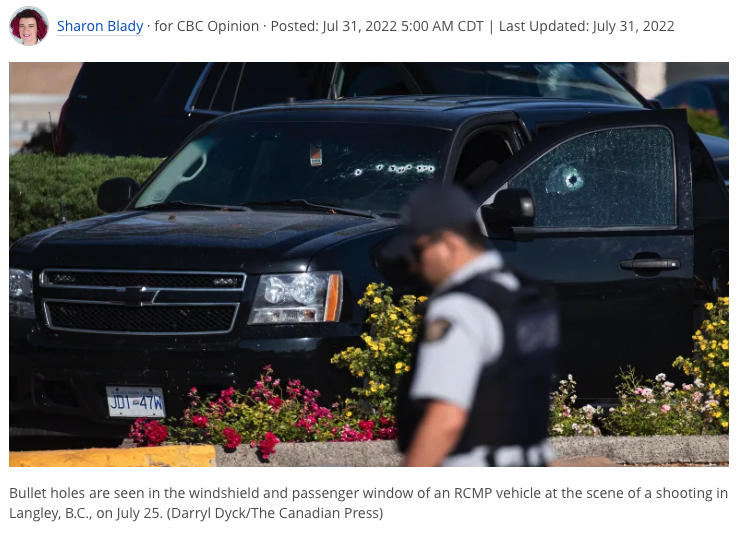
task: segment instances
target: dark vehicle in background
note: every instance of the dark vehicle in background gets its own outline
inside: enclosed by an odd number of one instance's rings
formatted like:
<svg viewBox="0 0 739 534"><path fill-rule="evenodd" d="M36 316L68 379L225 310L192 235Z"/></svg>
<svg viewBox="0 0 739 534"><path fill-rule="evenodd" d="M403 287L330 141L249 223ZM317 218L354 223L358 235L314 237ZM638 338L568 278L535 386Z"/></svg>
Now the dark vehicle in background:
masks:
<svg viewBox="0 0 739 534"><path fill-rule="evenodd" d="M617 370L631 364L648 377L667 370L676 356L691 352L691 335L705 303L728 293L728 191L701 139L690 130L683 110L634 110L632 105L536 97L381 96L278 105L224 115L197 130L140 188L132 179L116 178L101 185L97 202L109 215L51 228L16 241L10 251L10 346L11 412L21 422L34 412L60 422L62 416L77 417L123 433L134 417L176 415L187 405L186 391L195 385L203 392L250 385L268 363L279 376L297 378L321 390L329 403L351 385L347 374L329 363L334 353L360 342L366 312L356 303L369 282L387 280L400 293L416 290L411 281L377 259L378 247L397 232L399 208L408 191L430 180L466 187L477 201L487 237L511 265L531 277L554 285L560 298L563 327L562 373L577 376L581 401L596 403L613 396Z"/></svg>
<svg viewBox="0 0 739 534"><path fill-rule="evenodd" d="M444 94L557 98L620 104L649 109L654 106L604 64L592 63L284 63L84 63L60 115L55 149L58 155L73 153L95 153L118 156L168 157L190 133L202 124L224 113L285 101L292 98L297 100L394 95ZM709 149L714 156L722 158L719 166L728 168L728 142L709 142Z"/></svg>
<svg viewBox="0 0 739 534"><path fill-rule="evenodd" d="M693 79L672 85L656 97L664 107L669 108L687 107L716 114L728 135L729 129L729 76L716 76Z"/></svg>
<svg viewBox="0 0 739 534"><path fill-rule="evenodd" d="M168 157L190 133L203 123L221 114L285 101L289 98L304 100L345 97L424 94L445 94L498 96L545 97L617 103L641 107L650 107L648 102L604 65L592 63L284 63L86 63L82 66L59 120L57 153L96 153L118 156Z"/></svg>

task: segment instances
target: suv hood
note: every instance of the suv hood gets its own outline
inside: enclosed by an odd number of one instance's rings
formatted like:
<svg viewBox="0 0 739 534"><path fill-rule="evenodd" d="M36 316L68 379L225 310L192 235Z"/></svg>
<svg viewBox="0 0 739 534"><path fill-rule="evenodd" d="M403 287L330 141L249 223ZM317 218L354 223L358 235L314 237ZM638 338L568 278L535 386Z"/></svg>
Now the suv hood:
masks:
<svg viewBox="0 0 739 534"><path fill-rule="evenodd" d="M316 252L349 237L396 225L394 219L378 220L348 215L280 210L250 211L194 211L125 212L86 220L53 228L25 237L14 244L10 252L10 263L14 266L37 269L52 267L115 269L199 270L253 272L288 272L304 269Z"/></svg>

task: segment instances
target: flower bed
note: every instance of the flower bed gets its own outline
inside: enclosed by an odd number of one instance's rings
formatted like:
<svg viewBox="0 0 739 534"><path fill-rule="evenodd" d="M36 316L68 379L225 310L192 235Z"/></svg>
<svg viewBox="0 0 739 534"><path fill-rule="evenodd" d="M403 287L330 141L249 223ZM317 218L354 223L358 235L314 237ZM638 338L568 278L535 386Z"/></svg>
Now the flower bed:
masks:
<svg viewBox="0 0 739 534"><path fill-rule="evenodd" d="M394 412L398 377L408 371L411 351L420 319L415 312L416 303L424 299L407 296L394 303L391 288L372 283L359 303L367 309L372 333L362 336L364 347L352 347L335 356L333 362L356 377L364 378L364 386L352 390L359 400L348 399L327 407L319 403L320 391L309 389L298 380L280 381L268 365L252 388L245 391L223 390L218 398L203 398L194 387L189 394L190 406L180 418L163 421L136 420L129 435L138 446L154 446L169 443L213 443L232 451L242 443L252 447L262 460L268 460L280 442L352 442L396 439ZM692 379L678 387L661 374L652 379L640 379L632 368L623 372L617 391L620 404L606 412L601 407L577 406L576 383L570 374L551 396L550 436L602 436L702 435L728 433L729 422L728 353L729 298L707 305L708 317L694 337L694 351L691 358L679 358L673 363Z"/></svg>

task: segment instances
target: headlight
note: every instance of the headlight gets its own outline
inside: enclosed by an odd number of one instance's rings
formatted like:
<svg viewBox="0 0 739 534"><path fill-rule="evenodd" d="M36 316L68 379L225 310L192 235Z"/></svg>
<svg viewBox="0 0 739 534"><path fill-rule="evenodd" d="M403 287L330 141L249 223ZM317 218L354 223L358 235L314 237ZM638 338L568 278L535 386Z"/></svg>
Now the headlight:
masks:
<svg viewBox="0 0 739 534"><path fill-rule="evenodd" d="M10 317L14 317L28 319L36 319L33 298L33 273L29 270L10 268L9 273L9 310Z"/></svg>
<svg viewBox="0 0 739 534"><path fill-rule="evenodd" d="M310 273L271 275L261 275L248 324L278 324L301 323L334 322L339 320L342 301L342 276L340 272L316 272Z"/></svg>

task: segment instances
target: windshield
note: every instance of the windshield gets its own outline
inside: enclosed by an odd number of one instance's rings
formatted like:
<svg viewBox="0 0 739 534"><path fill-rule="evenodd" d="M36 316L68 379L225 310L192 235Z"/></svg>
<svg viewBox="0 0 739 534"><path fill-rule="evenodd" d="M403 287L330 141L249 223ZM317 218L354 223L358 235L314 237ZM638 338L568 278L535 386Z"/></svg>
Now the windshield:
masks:
<svg viewBox="0 0 739 534"><path fill-rule="evenodd" d="M450 134L447 130L413 126L360 123L320 122L248 122L242 119L233 119L217 124L203 131L172 158L143 192L135 204L137 208L165 202L186 202L231 205L298 199L310 202L378 213L399 211L406 195L422 182L440 179L442 155Z"/></svg>
<svg viewBox="0 0 739 534"><path fill-rule="evenodd" d="M642 103L597 63L527 63L509 62L505 63L414 63L406 64L410 72L419 82L423 91L440 94L543 97L609 102L644 107Z"/></svg>

